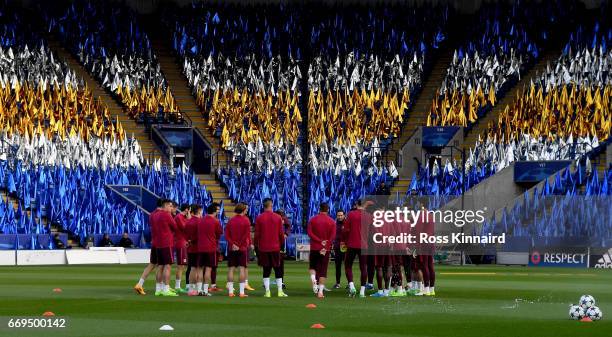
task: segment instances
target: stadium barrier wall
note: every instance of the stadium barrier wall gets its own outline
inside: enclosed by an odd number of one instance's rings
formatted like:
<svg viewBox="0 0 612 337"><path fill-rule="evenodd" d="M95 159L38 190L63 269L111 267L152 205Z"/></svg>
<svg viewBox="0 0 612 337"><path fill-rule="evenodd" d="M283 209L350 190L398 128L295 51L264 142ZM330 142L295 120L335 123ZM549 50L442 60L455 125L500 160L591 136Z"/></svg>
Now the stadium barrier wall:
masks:
<svg viewBox="0 0 612 337"><path fill-rule="evenodd" d="M495 216L495 221L499 223L502 219L503 215L503 208L511 209L514 205L518 203L522 206L524 206L524 196L525 192L532 196L533 196L533 192L536 187L538 191L541 191L545 185L546 181L552 186L554 183L555 177L557 173L561 173L566 169L561 169L548 177L548 178L543 180L527 189L525 187L520 193L516 193L515 197L509 200L505 200L503 204L498 203L497 208L493 209ZM571 170L575 169L575 165L571 165ZM491 215L486 218L490 219L492 217L492 213Z"/></svg>
<svg viewBox="0 0 612 337"><path fill-rule="evenodd" d="M125 254L125 249L120 247L92 247L87 250L66 250L66 258L68 264L126 264L127 260Z"/></svg>
<svg viewBox="0 0 612 337"><path fill-rule="evenodd" d="M16 263L16 252L13 250L8 251L2 250L0 250L0 266L14 266Z"/></svg>
<svg viewBox="0 0 612 337"><path fill-rule="evenodd" d="M464 202L462 206L462 196L458 196L445 204L441 209L443 212L449 210L482 210L485 219L491 219L494 214L501 213L501 209L518 198L523 196L526 188L514 183L513 177L514 173L514 163L512 164L474 186L466 192L463 198ZM449 235L458 231L458 228L452 224L443 223L436 223L436 235ZM472 233L474 224L466 224L462 229L464 233Z"/></svg>
<svg viewBox="0 0 612 337"><path fill-rule="evenodd" d="M0 250L0 266L13 266L17 265L21 266L32 265L56 265L79 264L145 264L149 262L150 249L127 249L116 247L92 247L91 249L85 250L78 249L72 250Z"/></svg>
<svg viewBox="0 0 612 337"><path fill-rule="evenodd" d="M66 264L66 256L65 251L61 250L18 250L17 253L17 257L16 261L17 265L61 265Z"/></svg>
<svg viewBox="0 0 612 337"><path fill-rule="evenodd" d="M145 264L149 263L150 255L150 249L129 249L125 251L127 262L127 264Z"/></svg>
<svg viewBox="0 0 612 337"><path fill-rule="evenodd" d="M501 265L528 265L529 261L529 252L498 252L496 256L496 264Z"/></svg>

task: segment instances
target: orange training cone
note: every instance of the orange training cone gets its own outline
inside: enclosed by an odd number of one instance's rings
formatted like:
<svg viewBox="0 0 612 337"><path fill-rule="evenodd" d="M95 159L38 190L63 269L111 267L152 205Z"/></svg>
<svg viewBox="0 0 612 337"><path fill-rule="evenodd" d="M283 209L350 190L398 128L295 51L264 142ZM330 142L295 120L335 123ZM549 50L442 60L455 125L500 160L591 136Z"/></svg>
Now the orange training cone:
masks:
<svg viewBox="0 0 612 337"><path fill-rule="evenodd" d="M588 317L583 317L585 318L580 319L580 322L592 322L592 319L591 318L587 316Z"/></svg>
<svg viewBox="0 0 612 337"><path fill-rule="evenodd" d="M315 329L324 329L325 327L325 326L319 323L317 323L313 324L310 328Z"/></svg>
<svg viewBox="0 0 612 337"><path fill-rule="evenodd" d="M41 315L46 316L48 317L49 316L55 316L55 315L54 313L50 311L47 311L45 312Z"/></svg>
<svg viewBox="0 0 612 337"><path fill-rule="evenodd" d="M63 291L62 290L61 288L54 288L53 291L54 292L58 293Z"/></svg>
<svg viewBox="0 0 612 337"><path fill-rule="evenodd" d="M308 304L307 303L306 308L311 309L313 309L317 307L316 304L314 304L310 303L312 304Z"/></svg>

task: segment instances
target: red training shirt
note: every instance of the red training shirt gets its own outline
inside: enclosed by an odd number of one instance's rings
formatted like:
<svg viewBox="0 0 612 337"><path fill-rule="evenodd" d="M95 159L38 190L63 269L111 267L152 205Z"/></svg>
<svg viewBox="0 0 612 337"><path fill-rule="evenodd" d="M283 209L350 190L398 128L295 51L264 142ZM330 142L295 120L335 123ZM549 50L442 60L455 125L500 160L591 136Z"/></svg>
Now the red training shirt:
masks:
<svg viewBox="0 0 612 337"><path fill-rule="evenodd" d="M217 218L210 215L206 215L198 221L197 226L197 234L198 238L197 245L198 252L205 253L210 253L217 252L218 242L223 232L220 222Z"/></svg>
<svg viewBox="0 0 612 337"><path fill-rule="evenodd" d="M344 223L343 232L343 240L349 249L350 248L359 249L363 248L363 249L367 248L367 242L364 240L367 238L362 238L362 223L369 226L373 223L373 219L371 214L362 209L357 209L349 211L349 212Z"/></svg>
<svg viewBox="0 0 612 337"><path fill-rule="evenodd" d="M251 224L249 219L247 216L238 214L231 218L226 225L225 230L225 238L228 244L228 250L231 251L232 249L232 245L234 244L240 248L239 251L247 251L249 246L251 242L250 231Z"/></svg>
<svg viewBox="0 0 612 337"><path fill-rule="evenodd" d="M158 248L166 248L173 247L174 243L174 236L173 234L176 230L176 226L175 222L170 213L160 209L156 209L150 214L149 219L149 223L151 230L151 243L153 247Z"/></svg>
<svg viewBox="0 0 612 337"><path fill-rule="evenodd" d="M325 213L319 213L311 218L308 223L307 230L308 235L310 238L310 249L318 251L324 248L329 251L331 248L332 241L334 240L336 233L336 224L334 220ZM322 244L322 241L327 241L325 245Z"/></svg>
<svg viewBox="0 0 612 337"><path fill-rule="evenodd" d="M181 213L180 213L176 215L174 219L176 224L176 230L174 238L174 247L177 248L182 248L186 247L187 241L185 237L185 229L186 223L188 219Z"/></svg>
<svg viewBox="0 0 612 337"><path fill-rule="evenodd" d="M283 222L281 216L271 211L264 211L255 219L255 230L254 243L260 252L280 252L282 246L284 242Z"/></svg>
<svg viewBox="0 0 612 337"><path fill-rule="evenodd" d="M188 253L198 253L197 247L198 235L197 227L198 223L202 218L193 216L189 219L188 219L185 225L185 231L184 229L185 238L190 241L190 245L187 248Z"/></svg>

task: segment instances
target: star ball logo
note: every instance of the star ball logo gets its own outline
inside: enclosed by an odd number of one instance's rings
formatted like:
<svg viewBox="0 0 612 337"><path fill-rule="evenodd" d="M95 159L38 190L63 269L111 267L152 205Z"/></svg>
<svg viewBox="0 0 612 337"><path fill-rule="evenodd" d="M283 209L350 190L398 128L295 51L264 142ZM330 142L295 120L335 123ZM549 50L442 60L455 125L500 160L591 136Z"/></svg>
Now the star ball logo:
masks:
<svg viewBox="0 0 612 337"><path fill-rule="evenodd" d="M536 265L540 263L541 261L541 256L539 252L537 251L533 251L531 255L531 260L532 264Z"/></svg>

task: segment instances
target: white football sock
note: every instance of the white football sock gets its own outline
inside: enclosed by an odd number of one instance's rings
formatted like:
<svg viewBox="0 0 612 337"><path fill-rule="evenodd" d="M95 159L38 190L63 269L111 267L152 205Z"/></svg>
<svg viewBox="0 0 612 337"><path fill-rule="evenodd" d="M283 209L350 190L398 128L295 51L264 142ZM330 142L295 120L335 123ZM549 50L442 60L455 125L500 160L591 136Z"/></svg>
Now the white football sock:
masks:
<svg viewBox="0 0 612 337"><path fill-rule="evenodd" d="M384 289L383 291L383 295L387 296L389 294L389 290L388 289Z"/></svg>
<svg viewBox="0 0 612 337"><path fill-rule="evenodd" d="M312 284L316 284L316 276L315 274L311 274L310 276L311 282Z"/></svg>
<svg viewBox="0 0 612 337"><path fill-rule="evenodd" d="M360 289L360 295L365 295L365 286L361 286Z"/></svg>
<svg viewBox="0 0 612 337"><path fill-rule="evenodd" d="M270 291L270 278L263 278L263 280L265 291Z"/></svg>
<svg viewBox="0 0 612 337"><path fill-rule="evenodd" d="M354 282L349 282L349 287L351 290L355 290L355 287Z"/></svg>
<svg viewBox="0 0 612 337"><path fill-rule="evenodd" d="M430 292L435 292L435 287L433 286L430 287Z"/></svg>
<svg viewBox="0 0 612 337"><path fill-rule="evenodd" d="M234 293L234 287L233 282L227 282L227 285L228 293Z"/></svg>
<svg viewBox="0 0 612 337"><path fill-rule="evenodd" d="M246 286L245 282L241 282L240 284L239 282L239 290L241 295L244 295L245 293L245 286Z"/></svg>
<svg viewBox="0 0 612 337"><path fill-rule="evenodd" d="M276 284L279 292L282 292L282 288L283 282L282 278L277 278L276 280Z"/></svg>
<svg viewBox="0 0 612 337"><path fill-rule="evenodd" d="M206 282L203 286L203 291L204 293L208 293L209 288L209 284L206 284Z"/></svg>
<svg viewBox="0 0 612 337"><path fill-rule="evenodd" d="M168 292L169 290L169 285L165 284L161 284L163 285L163 290L164 292Z"/></svg>
<svg viewBox="0 0 612 337"><path fill-rule="evenodd" d="M325 286L321 284L319 285L318 286L318 292L319 294L323 294L325 287Z"/></svg>
<svg viewBox="0 0 612 337"><path fill-rule="evenodd" d="M199 292L203 291L202 290L202 282L197 282L197 285L196 290Z"/></svg>
<svg viewBox="0 0 612 337"><path fill-rule="evenodd" d="M145 280L141 278L140 278L138 282L138 286L142 287L144 284Z"/></svg>
<svg viewBox="0 0 612 337"><path fill-rule="evenodd" d="M176 279L175 282L175 289L180 289L181 287L181 279Z"/></svg>
<svg viewBox="0 0 612 337"><path fill-rule="evenodd" d="M424 283L422 282L418 282L418 288L420 291L424 291Z"/></svg>
<svg viewBox="0 0 612 337"><path fill-rule="evenodd" d="M425 293L429 293L430 291L429 287L428 287L423 288L426 289L424 291Z"/></svg>
<svg viewBox="0 0 612 337"><path fill-rule="evenodd" d="M161 283L156 283L156 292L162 291L161 290Z"/></svg>

